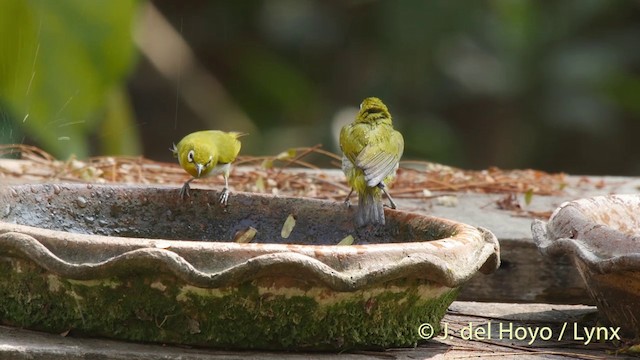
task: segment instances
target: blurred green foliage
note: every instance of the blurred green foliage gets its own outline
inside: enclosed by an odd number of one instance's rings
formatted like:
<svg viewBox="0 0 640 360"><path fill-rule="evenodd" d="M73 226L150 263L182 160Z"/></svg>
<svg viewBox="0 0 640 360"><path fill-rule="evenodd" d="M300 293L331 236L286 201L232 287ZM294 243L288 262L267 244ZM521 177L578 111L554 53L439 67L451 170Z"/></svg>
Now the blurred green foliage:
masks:
<svg viewBox="0 0 640 360"><path fill-rule="evenodd" d="M59 157L65 158L72 154L81 157L87 156L91 150L119 154L136 154L140 152L139 140L124 85L127 77L136 59L136 53L132 40L132 27L138 5L137 1L31 0L0 0L0 99L3 127L0 131L0 139L3 143L20 141L23 135L30 137L43 148ZM100 149L90 147L94 139L99 139Z"/></svg>

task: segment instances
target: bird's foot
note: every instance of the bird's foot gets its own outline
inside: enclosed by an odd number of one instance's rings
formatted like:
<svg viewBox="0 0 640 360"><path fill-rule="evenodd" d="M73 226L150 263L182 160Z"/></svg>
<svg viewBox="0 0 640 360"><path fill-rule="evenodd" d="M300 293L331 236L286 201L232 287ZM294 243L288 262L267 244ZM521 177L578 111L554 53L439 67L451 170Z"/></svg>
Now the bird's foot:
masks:
<svg viewBox="0 0 640 360"><path fill-rule="evenodd" d="M181 188L179 192L179 196L184 200L191 195L189 193L190 187L189 182L185 182L185 183Z"/></svg>
<svg viewBox="0 0 640 360"><path fill-rule="evenodd" d="M389 198L389 204L387 205L388 204L383 204L383 208L384 207L392 209L396 209L397 207L394 201L389 197L388 200Z"/></svg>
<svg viewBox="0 0 640 360"><path fill-rule="evenodd" d="M351 204L350 202L350 198L354 190L352 188L347 196L344 201L344 205L345 204L347 208L350 208Z"/></svg>
<svg viewBox="0 0 640 360"><path fill-rule="evenodd" d="M222 188L222 192L219 199L220 200L220 204L225 207L228 205L228 200L230 193L230 192L227 187Z"/></svg>
<svg viewBox="0 0 640 360"><path fill-rule="evenodd" d="M396 209L397 207L393 199L387 191L385 186L384 183L380 183L376 186L381 189L388 199L390 204L388 207L389 207L392 209Z"/></svg>

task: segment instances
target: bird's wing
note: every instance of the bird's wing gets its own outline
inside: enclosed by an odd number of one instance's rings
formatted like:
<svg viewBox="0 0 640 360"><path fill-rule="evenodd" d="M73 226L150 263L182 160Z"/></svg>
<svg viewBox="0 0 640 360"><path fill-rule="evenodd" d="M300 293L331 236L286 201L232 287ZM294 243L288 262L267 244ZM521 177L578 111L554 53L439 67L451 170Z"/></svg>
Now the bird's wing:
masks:
<svg viewBox="0 0 640 360"><path fill-rule="evenodd" d="M354 129L353 124L349 124L342 127L340 134L339 139L340 148L343 153L343 167L345 160L349 160L350 162L354 162L355 158L355 154L357 154L359 150L357 144L353 142L354 137L353 134Z"/></svg>
<svg viewBox="0 0 640 360"><path fill-rule="evenodd" d="M398 164L403 152L404 146L404 142L401 134L394 130L391 134L390 138L383 142L375 145L367 145L360 153L356 159L355 165L363 170L365 177L368 186L372 187L376 186L380 183L388 176L393 174L397 168Z"/></svg>
<svg viewBox="0 0 640 360"><path fill-rule="evenodd" d="M218 163L229 163L234 162L241 148L241 144L237 137L244 135L239 133L233 132L227 133L220 131L211 131L210 135L213 143L216 146L218 154Z"/></svg>
<svg viewBox="0 0 640 360"><path fill-rule="evenodd" d="M343 155L342 158L342 169L345 174L346 174L353 170L353 166L354 166L352 162L347 156Z"/></svg>

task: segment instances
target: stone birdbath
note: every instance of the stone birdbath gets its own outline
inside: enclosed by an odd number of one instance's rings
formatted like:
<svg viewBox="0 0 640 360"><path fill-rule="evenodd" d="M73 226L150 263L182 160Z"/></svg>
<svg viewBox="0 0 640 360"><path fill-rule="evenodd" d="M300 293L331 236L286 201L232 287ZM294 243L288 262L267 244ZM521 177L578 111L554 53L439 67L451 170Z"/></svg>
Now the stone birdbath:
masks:
<svg viewBox="0 0 640 360"><path fill-rule="evenodd" d="M53 332L138 341L244 349L333 350L414 346L424 337L424 323L436 333L448 305L456 298L459 288L479 271L488 275L499 266L499 244L491 232L450 220L403 211L386 209L387 224L381 228L354 229L352 209L339 202L233 192L226 209L218 204L218 191L193 189L189 199L181 200L176 187L119 185L43 184L0 187L0 320L3 324Z"/></svg>
<svg viewBox="0 0 640 360"><path fill-rule="evenodd" d="M611 195L580 199L565 203L555 210L547 223L537 220L532 225L533 238L542 254L555 259L565 257L571 260L583 279L587 289L608 324L598 329L600 338L607 338L623 336L637 341L640 336L640 252L640 195Z"/></svg>

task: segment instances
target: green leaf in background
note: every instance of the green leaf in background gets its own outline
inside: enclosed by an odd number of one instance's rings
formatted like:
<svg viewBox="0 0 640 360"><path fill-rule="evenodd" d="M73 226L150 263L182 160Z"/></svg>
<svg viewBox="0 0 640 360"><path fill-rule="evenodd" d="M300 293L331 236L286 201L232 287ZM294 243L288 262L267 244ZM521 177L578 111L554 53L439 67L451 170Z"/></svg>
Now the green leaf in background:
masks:
<svg viewBox="0 0 640 360"><path fill-rule="evenodd" d="M534 192L534 190L533 189L529 189L525 192L524 197L525 205L530 205L533 198Z"/></svg>
<svg viewBox="0 0 640 360"><path fill-rule="evenodd" d="M56 1L34 0L0 0L0 103L6 106L16 128L33 139L42 147L56 156L65 158L72 154L85 158L89 152L89 134L96 132L99 124L105 117L118 118L121 131L116 138L138 141L130 111L123 108L129 104L125 99L113 98L122 88L136 58L132 37L132 28L138 5L137 1L85 0L60 0ZM130 147L107 145L108 136L98 136L108 150L129 152L138 151L137 144Z"/></svg>
<svg viewBox="0 0 640 360"><path fill-rule="evenodd" d="M133 119L135 119L128 97L123 86L114 89L108 94L106 110L100 131L100 138L102 146L100 153L105 154L141 154L142 151L139 139L139 135Z"/></svg>

